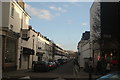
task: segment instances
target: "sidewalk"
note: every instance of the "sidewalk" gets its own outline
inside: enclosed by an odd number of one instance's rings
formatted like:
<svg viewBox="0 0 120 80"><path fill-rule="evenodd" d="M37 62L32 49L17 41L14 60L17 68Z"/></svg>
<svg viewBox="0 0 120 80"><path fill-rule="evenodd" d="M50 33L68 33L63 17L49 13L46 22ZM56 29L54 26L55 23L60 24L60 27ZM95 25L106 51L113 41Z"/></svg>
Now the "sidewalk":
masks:
<svg viewBox="0 0 120 80"><path fill-rule="evenodd" d="M76 77L81 78L89 78L89 73L84 71L82 68L81 70L77 72L77 75L75 75ZM93 73L92 72L91 77L94 79L98 78L102 75L97 75Z"/></svg>
<svg viewBox="0 0 120 80"><path fill-rule="evenodd" d="M28 75L26 74L32 70L19 70L15 71L3 72L3 78L16 78L26 76Z"/></svg>

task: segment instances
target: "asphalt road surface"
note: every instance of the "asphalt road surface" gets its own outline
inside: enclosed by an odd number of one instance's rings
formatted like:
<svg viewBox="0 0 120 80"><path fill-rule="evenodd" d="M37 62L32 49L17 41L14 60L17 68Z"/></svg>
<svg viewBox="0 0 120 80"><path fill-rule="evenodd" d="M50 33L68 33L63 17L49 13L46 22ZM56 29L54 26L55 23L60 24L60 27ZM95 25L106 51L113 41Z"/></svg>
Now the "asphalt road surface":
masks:
<svg viewBox="0 0 120 80"><path fill-rule="evenodd" d="M87 80L88 80L89 77L87 73L79 72L79 71L78 67L74 65L72 60L70 61L69 62L64 64L65 65L62 65L59 67L51 71L47 72L40 72L26 71L16 71L5 73L4 72L3 76L9 78L9 80L15 80L19 79L26 80L84 80L82 79Z"/></svg>

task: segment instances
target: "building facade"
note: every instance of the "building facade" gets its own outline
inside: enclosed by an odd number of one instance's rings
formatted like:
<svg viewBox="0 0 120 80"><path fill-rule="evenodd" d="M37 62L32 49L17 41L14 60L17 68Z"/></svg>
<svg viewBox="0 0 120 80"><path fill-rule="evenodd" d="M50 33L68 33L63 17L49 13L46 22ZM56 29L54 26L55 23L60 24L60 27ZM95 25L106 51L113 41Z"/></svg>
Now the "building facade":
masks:
<svg viewBox="0 0 120 80"><path fill-rule="evenodd" d="M55 59L55 53L56 55L59 51L61 55L63 51L64 50L57 46L56 45L56 44L50 40L49 39L38 32L35 31L32 27L33 26L29 26L29 21L30 17L28 13L25 11L24 2L21 0L13 0L9 2L0 2L0 12L1 10L0 17L0 38L1 36L0 41L2 43L0 47L1 47L0 49L2 49L2 54L0 54L2 66L1 65L0 68L0 73L3 69L3 71L13 70L30 69L32 68L34 60L35 61L45 61L54 60L59 58L58 55ZM58 50L59 49L61 50ZM2 70L1 68L2 67Z"/></svg>
<svg viewBox="0 0 120 80"><path fill-rule="evenodd" d="M24 13L26 13L22 7L18 4L19 3L15 1L12 1L8 2L2 2L2 24L0 28L1 34L0 34L2 37L2 44L3 42L2 47L2 66L3 70L8 70L6 69L12 70L12 69L16 70L17 68L17 63L18 47L18 43L20 35L20 32L23 25L22 24L22 18Z"/></svg>
<svg viewBox="0 0 120 80"><path fill-rule="evenodd" d="M78 57L78 61L80 65L80 67L85 69L86 68L88 64L86 63L88 62L90 57L92 57L91 51L91 47L90 36L90 32L89 31L85 31L87 32L83 33L82 37L79 43L78 44L78 48L77 46L78 50L78 54L79 53Z"/></svg>
<svg viewBox="0 0 120 80"><path fill-rule="evenodd" d="M96 54L98 58L102 59L102 58L106 61L110 63L111 63L111 69L118 69L119 63L120 65L120 59L119 61L120 56L119 51L120 53L120 47L119 49L120 43L119 38L120 40L120 35L119 31L120 29L119 25L120 25L119 21L120 13L119 15L120 11L120 3L118 2L94 2L90 10L90 17L91 15L90 22L91 23L90 27L91 37L90 35L92 42L91 40L93 47L92 45L93 54L92 52L94 59ZM98 33L95 33L96 32Z"/></svg>
<svg viewBox="0 0 120 80"><path fill-rule="evenodd" d="M52 50L52 42L47 38L40 33L38 33L38 38L37 47L37 51L38 61L47 61L51 59L52 59L52 53L53 55Z"/></svg>
<svg viewBox="0 0 120 80"><path fill-rule="evenodd" d="M90 46L91 48L90 41L88 40L84 40L83 42L83 40L79 42L79 47L78 51L80 54L78 59L80 64L81 69L82 68L85 68L87 65L87 61L88 63L89 59L92 55L91 56L91 51Z"/></svg>
<svg viewBox="0 0 120 80"><path fill-rule="evenodd" d="M18 64L18 69L31 69L32 67L32 63L33 61L37 61L38 59L38 58L36 55L37 50L36 52L37 48L36 50L37 46L36 47L37 43L37 34L38 34L34 29L33 30L31 26L29 26L28 29L22 29L21 32L21 37L19 39L19 44L18 57L18 61L19 59Z"/></svg>
<svg viewBox="0 0 120 80"><path fill-rule="evenodd" d="M45 48L45 40L43 35L39 32L38 34L37 41L37 50L36 54L38 57L38 61L42 61L43 53L44 55L46 51Z"/></svg>

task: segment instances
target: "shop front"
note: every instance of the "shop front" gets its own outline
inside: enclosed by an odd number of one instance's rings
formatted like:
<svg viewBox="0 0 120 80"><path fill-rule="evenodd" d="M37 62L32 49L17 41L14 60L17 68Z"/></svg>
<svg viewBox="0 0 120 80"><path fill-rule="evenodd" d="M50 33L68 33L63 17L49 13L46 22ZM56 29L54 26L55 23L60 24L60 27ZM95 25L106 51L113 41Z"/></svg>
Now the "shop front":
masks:
<svg viewBox="0 0 120 80"><path fill-rule="evenodd" d="M19 34L12 31L13 30L9 30L6 28L5 30L3 27L2 31L2 35L1 33L2 39L2 67L3 71L16 70L17 70L17 57L18 43Z"/></svg>
<svg viewBox="0 0 120 80"><path fill-rule="evenodd" d="M20 66L19 64L21 70L22 69L28 69L32 68L32 62L33 58L32 60L33 57L32 57L34 54L34 50L26 47L22 47L22 53L20 55L20 64L19 62Z"/></svg>
<svg viewBox="0 0 120 80"><path fill-rule="evenodd" d="M119 59L120 55L119 57L119 51L115 49L108 49L103 51L104 53L104 57L106 61L107 64L110 63L110 67L111 71L117 71L119 68Z"/></svg>

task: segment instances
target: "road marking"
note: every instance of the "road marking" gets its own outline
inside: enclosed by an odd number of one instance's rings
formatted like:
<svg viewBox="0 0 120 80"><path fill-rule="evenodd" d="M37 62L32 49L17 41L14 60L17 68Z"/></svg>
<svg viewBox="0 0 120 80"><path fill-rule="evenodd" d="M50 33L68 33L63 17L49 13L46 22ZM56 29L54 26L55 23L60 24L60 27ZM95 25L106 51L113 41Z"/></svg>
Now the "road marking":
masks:
<svg viewBox="0 0 120 80"><path fill-rule="evenodd" d="M62 78L63 77L59 77L53 80L66 80Z"/></svg>
<svg viewBox="0 0 120 80"><path fill-rule="evenodd" d="M30 80L30 77L28 76L23 77L19 78L19 79L23 79Z"/></svg>

